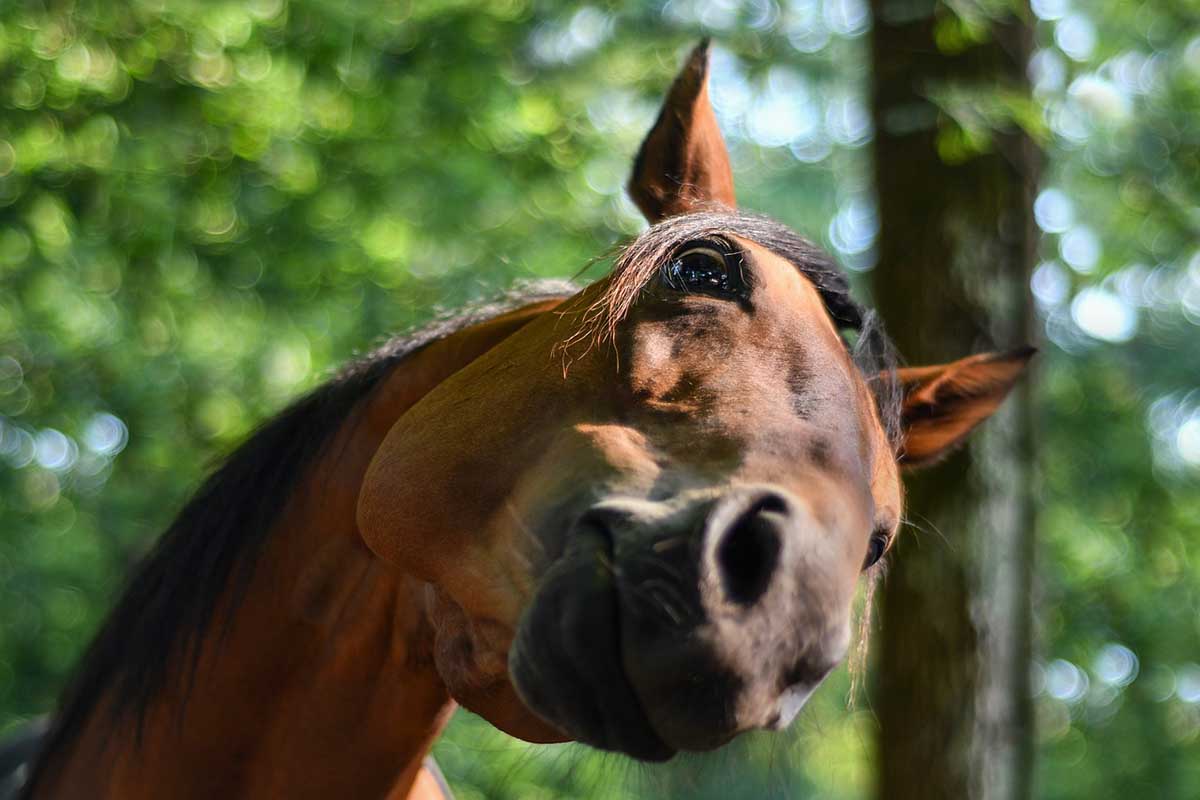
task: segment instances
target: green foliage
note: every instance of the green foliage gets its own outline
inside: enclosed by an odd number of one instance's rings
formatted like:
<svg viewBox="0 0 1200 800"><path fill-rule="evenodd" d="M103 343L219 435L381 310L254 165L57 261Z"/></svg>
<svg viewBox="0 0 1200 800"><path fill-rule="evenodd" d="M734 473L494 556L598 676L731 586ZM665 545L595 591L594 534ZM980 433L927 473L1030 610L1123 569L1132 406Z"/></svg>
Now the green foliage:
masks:
<svg viewBox="0 0 1200 800"><path fill-rule="evenodd" d="M1200 375L1200 256L1195 209L1200 205L1200 144L1195 126L1200 103L1200 44L1195 10L1168 3L1140 7L1103 0L1074 12L1063 3L1038 2L1040 51L1034 58L1035 98L1050 130L1049 169L1036 209L1045 234L1033 286L1051 344L1041 375L1040 606L1039 625L1044 656L1036 670L1043 683L1038 699L1041 795L1050 798L1143 794L1186 799L1200 794L1200 489L1200 421L1196 392Z"/></svg>
<svg viewBox="0 0 1200 800"><path fill-rule="evenodd" d="M443 308L489 297L517 279L572 276L641 224L621 190L631 157L684 48L705 31L718 37L713 94L731 143L741 200L819 239L855 270L870 269L876 220L871 199L864 6L852 0L590 5L519 0L335 3L310 0L27 1L0 8L0 733L47 709L132 561L165 525L208 466L252 428L356 351ZM1033 283L1050 341L1040 371L1040 523L1039 794L1051 798L1107 796L1142 789L1162 798L1200 796L1200 510L1199 475L1200 261L1195 245L1200 203L1200 42L1187 6L1098 2L1085 11L1040 0L1034 103L1019 92L939 98L962 140L948 141L947 158L988 146L990 129L1016 122L1049 145L1048 194L1039 199L1045 261ZM872 714L844 709L846 680L836 675L789 737L757 737L708 758L651 770L571 746L528 748L461 713L436 751L463 797L863 797L871 792ZM947 53L971 48L997 5L956 3L942 15ZM1139 660L1134 679L1120 670L1126 650Z"/></svg>

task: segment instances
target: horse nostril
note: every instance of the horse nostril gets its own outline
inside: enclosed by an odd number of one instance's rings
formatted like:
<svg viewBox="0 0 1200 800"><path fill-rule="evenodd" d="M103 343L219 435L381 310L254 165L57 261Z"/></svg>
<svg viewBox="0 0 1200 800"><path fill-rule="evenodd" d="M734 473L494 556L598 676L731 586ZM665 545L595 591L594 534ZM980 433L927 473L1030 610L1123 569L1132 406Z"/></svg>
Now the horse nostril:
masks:
<svg viewBox="0 0 1200 800"><path fill-rule="evenodd" d="M617 510L599 507L595 507L586 511L577 521L569 541L573 541L587 535L594 536L598 535L602 538L611 554L614 543L614 529L623 522L623 515Z"/></svg>
<svg viewBox="0 0 1200 800"><path fill-rule="evenodd" d="M787 514L787 504L775 494L755 499L745 511L736 515L723 533L716 550L716 560L721 583L729 599L741 605L750 606L757 602L767 590L778 562L781 546L779 518Z"/></svg>

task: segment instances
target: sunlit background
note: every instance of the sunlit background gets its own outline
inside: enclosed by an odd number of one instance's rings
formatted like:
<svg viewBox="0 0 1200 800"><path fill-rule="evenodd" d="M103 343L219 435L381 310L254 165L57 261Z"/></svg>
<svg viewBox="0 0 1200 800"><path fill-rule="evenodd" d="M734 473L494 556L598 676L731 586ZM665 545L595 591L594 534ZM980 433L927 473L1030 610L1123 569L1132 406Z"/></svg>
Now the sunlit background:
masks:
<svg viewBox="0 0 1200 800"><path fill-rule="evenodd" d="M128 569L214 462L254 427L353 354L440 311L493 296L518 279L572 276L644 223L622 191L632 156L685 49L704 33L715 37L711 96L731 147L742 205L771 214L824 244L856 275L872 270L879 227L870 175L869 10L864 0L718 0L598 5L503 0L402 2L70 0L4 3L0 22L0 734L47 710ZM1033 0L1037 47L1029 72L1034 91L1016 117L1045 151L1044 179L1032 211L1043 234L1031 288L1045 335L1037 379L1038 507L1036 696L1039 798L1098 798L1150 776L1164 798L1200 798L1200 24L1195 3ZM681 796L858 798L870 795L874 719L867 701L848 710L844 669L823 690L789 737L756 736L712 757L651 769L573 747L525 747L461 712L435 751L461 798ZM946 49L995 3L947 3ZM965 136L987 131L988 105L946 101Z"/></svg>

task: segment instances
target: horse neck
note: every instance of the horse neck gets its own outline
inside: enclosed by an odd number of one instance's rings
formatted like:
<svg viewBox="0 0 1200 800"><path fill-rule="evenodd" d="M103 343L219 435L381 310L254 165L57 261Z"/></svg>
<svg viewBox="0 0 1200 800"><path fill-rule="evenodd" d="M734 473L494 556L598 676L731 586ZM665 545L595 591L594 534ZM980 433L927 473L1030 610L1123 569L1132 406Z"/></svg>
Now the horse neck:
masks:
<svg viewBox="0 0 1200 800"><path fill-rule="evenodd" d="M115 734L102 713L94 715L64 761L50 767L54 778L36 790L35 797L162 798L167 786L172 797L417 797L414 783L425 755L454 708L432 661L432 630L424 612L427 586L389 567L365 547L354 524L358 490L370 460L395 420L433 387L556 302L546 302L505 314L441 339L399 363L345 424L283 509L227 629L220 624L201 646L198 670L185 701L180 689L170 689L149 708L140 745L130 730Z"/></svg>

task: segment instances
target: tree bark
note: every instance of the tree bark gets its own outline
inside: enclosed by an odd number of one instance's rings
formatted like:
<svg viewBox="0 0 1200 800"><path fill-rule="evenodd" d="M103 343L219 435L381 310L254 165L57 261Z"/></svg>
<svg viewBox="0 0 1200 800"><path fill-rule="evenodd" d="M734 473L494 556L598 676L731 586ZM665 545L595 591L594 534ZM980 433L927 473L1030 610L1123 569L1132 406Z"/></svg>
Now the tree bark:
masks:
<svg viewBox="0 0 1200 800"><path fill-rule="evenodd" d="M908 476L908 526L901 535L884 583L873 704L880 721L877 796L890 800L1018 800L1031 794L1032 708L1028 678L1031 651L1032 513L1032 447L1027 380L966 447L936 467ZM949 8L931 3L872 0L874 156L881 226L873 285L876 302L907 364L939 363L987 349L1005 349L1030 341L1032 311L1027 287L1037 239L1031 213L1037 158L1030 141L1013 127L993 132L991 144L978 153L962 147L955 123L930 100L952 86L995 99L1002 88L1027 96L1026 67L1032 32L1014 16L989 22L983 42L946 45L957 21Z"/></svg>

